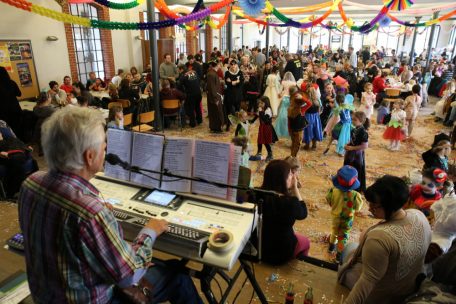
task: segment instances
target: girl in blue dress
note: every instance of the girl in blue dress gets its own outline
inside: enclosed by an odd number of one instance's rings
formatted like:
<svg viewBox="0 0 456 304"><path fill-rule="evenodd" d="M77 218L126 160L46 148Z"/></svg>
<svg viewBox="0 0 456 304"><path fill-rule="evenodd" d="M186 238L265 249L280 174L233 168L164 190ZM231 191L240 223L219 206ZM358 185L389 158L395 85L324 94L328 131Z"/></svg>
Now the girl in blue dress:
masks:
<svg viewBox="0 0 456 304"><path fill-rule="evenodd" d="M355 110L354 109L353 104L354 97L349 94L344 97L341 95L337 95L336 99L339 104L339 106L336 111L336 115L338 113L340 120L334 128L332 132L332 137L338 141L336 147L336 151L339 156L344 156L345 152L344 146L350 142L351 134L350 136L352 126L351 111Z"/></svg>
<svg viewBox="0 0 456 304"><path fill-rule="evenodd" d="M288 127L288 109L290 105L290 93L289 91L291 87L296 87L296 82L294 77L291 72L286 72L282 81L282 85L283 89L281 94L282 98L281 103L278 110L278 114L276 119L274 128L275 128L276 133L279 138L290 138Z"/></svg>

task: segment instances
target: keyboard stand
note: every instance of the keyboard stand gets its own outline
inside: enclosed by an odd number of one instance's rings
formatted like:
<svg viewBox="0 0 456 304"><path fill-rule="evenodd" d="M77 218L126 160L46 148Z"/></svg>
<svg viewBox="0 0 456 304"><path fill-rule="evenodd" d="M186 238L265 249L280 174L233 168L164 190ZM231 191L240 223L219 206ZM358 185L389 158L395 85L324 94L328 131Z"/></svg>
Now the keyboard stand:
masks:
<svg viewBox="0 0 456 304"><path fill-rule="evenodd" d="M200 280L201 291L203 292L209 304L225 303L233 287L242 271L244 271L253 288L259 299L262 304L267 304L268 302L261 288L256 279L250 266L247 261L243 259L239 259L240 265L233 277L228 276L223 270L217 268L212 266L204 265L202 270L194 273L194 277ZM228 285L223 294L220 302L217 302L213 293L210 287L212 281L217 274L221 276L225 281Z"/></svg>

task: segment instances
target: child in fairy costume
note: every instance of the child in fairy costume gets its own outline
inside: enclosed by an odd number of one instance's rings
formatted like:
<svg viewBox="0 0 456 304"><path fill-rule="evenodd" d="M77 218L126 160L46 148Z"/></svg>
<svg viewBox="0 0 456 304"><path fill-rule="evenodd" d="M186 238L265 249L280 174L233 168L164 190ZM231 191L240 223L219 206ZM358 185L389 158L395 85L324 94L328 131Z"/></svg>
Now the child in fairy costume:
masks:
<svg viewBox="0 0 456 304"><path fill-rule="evenodd" d="M340 103L341 97L337 98L339 105L335 110L335 114L338 114L341 120L337 123L332 131L332 135L333 139L337 140L336 152L339 156L343 156L345 152L345 145L350 142L350 136L352 125L351 113L354 109L353 104L354 97L349 94L345 96L343 103Z"/></svg>

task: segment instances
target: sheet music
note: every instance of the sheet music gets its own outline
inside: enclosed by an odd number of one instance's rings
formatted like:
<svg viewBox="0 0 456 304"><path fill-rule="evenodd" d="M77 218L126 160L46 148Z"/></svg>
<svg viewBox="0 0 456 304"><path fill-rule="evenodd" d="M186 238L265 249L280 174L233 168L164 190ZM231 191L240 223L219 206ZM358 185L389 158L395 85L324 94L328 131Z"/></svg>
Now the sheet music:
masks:
<svg viewBox="0 0 456 304"><path fill-rule="evenodd" d="M199 141L195 141L195 149L193 165L193 176L201 178L208 181L217 182L225 184L228 182L228 178L231 147L230 143L211 142L198 140ZM227 198L227 189L199 182L192 182L192 192L225 199Z"/></svg>
<svg viewBox="0 0 456 304"><path fill-rule="evenodd" d="M241 164L242 152L242 147L238 146L233 146L232 144L232 154L229 171L229 179L228 184L231 185L236 186L238 185L239 177L239 169ZM232 188L228 188L228 195L227 199L230 201L236 201L237 193L237 189Z"/></svg>
<svg viewBox="0 0 456 304"><path fill-rule="evenodd" d="M129 162L131 159L131 154L132 132L127 131L119 129L108 128L107 133L107 154L112 153L118 155L120 159ZM117 165L111 165L107 162L105 162L104 172L106 176L128 181L130 180L130 172Z"/></svg>
<svg viewBox="0 0 456 304"><path fill-rule="evenodd" d="M194 145L194 140L187 138L167 137L164 148L163 165L163 170L167 169L170 173L188 177L192 177L192 161ZM191 180L183 180L166 182L169 180L175 180L176 178L164 176L162 178L161 189L166 191L187 192L191 192Z"/></svg>
<svg viewBox="0 0 456 304"><path fill-rule="evenodd" d="M160 172L163 153L164 136L162 136L144 133L134 133L133 138L133 145L131 162L132 166L137 166L142 168ZM155 178L156 180L152 179L141 174L131 172L131 181L144 186L156 188L159 188L160 184L160 174L145 172L144 173Z"/></svg>

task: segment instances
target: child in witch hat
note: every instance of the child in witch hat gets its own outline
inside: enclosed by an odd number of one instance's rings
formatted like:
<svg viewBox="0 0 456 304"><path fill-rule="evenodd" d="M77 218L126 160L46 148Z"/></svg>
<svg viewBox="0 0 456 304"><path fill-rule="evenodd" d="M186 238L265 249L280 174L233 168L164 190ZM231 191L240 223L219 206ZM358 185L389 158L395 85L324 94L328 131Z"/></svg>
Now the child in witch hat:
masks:
<svg viewBox="0 0 456 304"><path fill-rule="evenodd" d="M354 190L360 187L360 183L358 179L358 172L353 166L346 165L338 170L337 175L332 178L332 180L334 187L330 189L325 198L331 207L332 226L331 234L329 240L329 252L333 253L337 248L336 261L339 262L341 254L349 238L349 234L351 230L355 213L361 209L363 202L361 194Z"/></svg>

